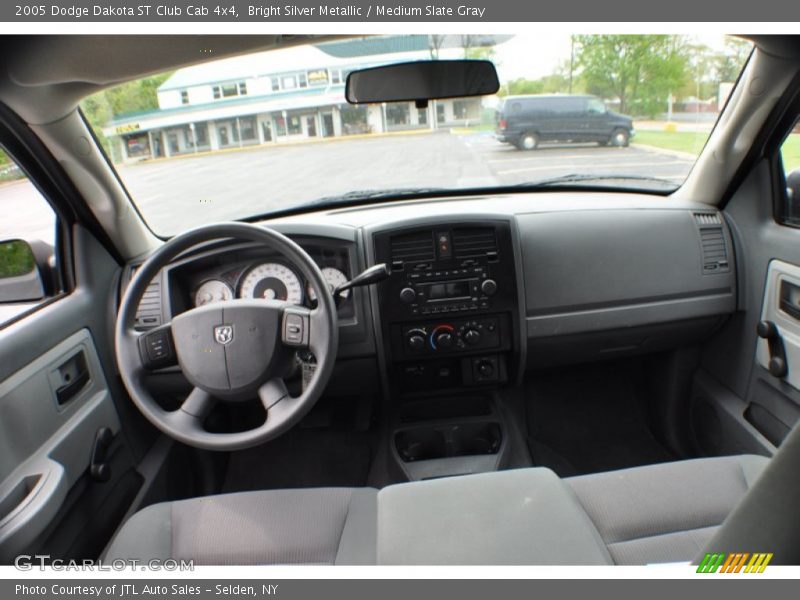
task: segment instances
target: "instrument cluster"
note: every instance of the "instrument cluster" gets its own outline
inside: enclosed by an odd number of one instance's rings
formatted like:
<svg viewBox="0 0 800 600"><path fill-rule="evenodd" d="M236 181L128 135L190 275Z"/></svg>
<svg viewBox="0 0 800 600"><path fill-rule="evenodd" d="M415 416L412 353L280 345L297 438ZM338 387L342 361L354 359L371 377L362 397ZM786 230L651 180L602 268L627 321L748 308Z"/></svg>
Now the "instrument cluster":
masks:
<svg viewBox="0 0 800 600"><path fill-rule="evenodd" d="M284 263L276 261L268 261L251 265L242 271L232 284L230 274L206 279L199 283L193 292L193 305L197 307L236 298L251 299L283 300L295 305L314 304L317 299L317 295L309 283L303 281L295 269ZM330 292L348 280L348 276L340 269L336 267L326 266L321 269ZM349 292L344 293L345 298Z"/></svg>

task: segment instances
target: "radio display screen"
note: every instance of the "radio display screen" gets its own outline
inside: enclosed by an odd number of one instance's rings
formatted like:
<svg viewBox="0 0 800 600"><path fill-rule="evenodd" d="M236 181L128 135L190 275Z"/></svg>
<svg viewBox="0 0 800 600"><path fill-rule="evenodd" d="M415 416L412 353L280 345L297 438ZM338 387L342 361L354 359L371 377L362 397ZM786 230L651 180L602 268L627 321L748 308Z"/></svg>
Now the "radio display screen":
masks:
<svg viewBox="0 0 800 600"><path fill-rule="evenodd" d="M465 298L470 297L470 280L438 282L425 285L427 292L427 296L429 301L458 298Z"/></svg>

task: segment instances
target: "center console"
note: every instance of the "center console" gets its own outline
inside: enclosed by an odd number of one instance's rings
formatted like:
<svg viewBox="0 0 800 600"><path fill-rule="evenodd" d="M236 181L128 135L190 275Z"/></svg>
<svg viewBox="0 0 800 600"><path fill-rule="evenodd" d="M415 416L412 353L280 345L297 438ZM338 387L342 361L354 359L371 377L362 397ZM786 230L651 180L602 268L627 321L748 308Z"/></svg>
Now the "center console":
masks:
<svg viewBox="0 0 800 600"><path fill-rule="evenodd" d="M378 292L387 367L398 390L405 394L425 393L430 391L500 385L507 382L512 368L511 356L519 342L517 333L518 303L514 257L510 226L505 220L477 224L444 224L378 233L374 237L376 262L384 262L391 266L391 277L379 286Z"/></svg>
<svg viewBox="0 0 800 600"><path fill-rule="evenodd" d="M390 439L392 455L410 480L499 469L508 446L501 411L495 406L492 392L518 376L521 337L516 264L511 222L503 220L452 223L439 222L379 231L373 234L375 262L390 265L391 276L377 286L377 299L388 391L395 417Z"/></svg>

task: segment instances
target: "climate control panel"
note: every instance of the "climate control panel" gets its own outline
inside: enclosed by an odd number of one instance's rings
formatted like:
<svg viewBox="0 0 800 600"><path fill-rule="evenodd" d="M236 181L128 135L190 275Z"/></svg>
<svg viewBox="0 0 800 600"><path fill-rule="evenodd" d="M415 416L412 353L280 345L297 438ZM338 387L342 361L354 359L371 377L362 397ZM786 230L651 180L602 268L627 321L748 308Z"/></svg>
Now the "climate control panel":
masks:
<svg viewBox="0 0 800 600"><path fill-rule="evenodd" d="M414 357L433 354L439 355L458 352L481 351L500 348L502 337L502 319L497 316L465 319L444 320L410 324L401 326L400 335L403 355L407 357Z"/></svg>

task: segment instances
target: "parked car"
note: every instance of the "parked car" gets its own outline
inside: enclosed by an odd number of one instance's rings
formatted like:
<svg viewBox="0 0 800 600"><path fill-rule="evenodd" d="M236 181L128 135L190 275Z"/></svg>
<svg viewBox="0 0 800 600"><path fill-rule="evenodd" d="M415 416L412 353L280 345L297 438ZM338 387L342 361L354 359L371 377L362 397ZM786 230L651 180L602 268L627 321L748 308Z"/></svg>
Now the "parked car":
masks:
<svg viewBox="0 0 800 600"><path fill-rule="evenodd" d="M631 117L619 114L609 110L601 99L590 95L574 95L549 94L543 95L510 96L504 99L496 111L496 135L498 140L512 144L521 150L534 150L542 142L597 142L601 145L627 146L635 133Z"/></svg>

